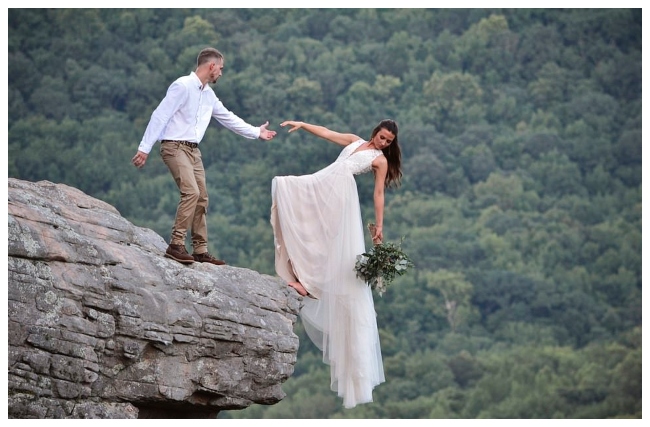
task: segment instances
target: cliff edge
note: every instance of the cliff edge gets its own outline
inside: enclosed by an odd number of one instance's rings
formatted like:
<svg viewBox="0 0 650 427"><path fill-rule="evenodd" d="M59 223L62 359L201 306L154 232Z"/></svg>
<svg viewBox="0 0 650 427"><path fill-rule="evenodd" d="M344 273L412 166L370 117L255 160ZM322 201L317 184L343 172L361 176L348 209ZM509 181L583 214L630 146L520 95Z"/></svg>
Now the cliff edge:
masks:
<svg viewBox="0 0 650 427"><path fill-rule="evenodd" d="M293 330L301 299L278 278L242 268L197 263L185 266L163 257L167 242L153 231L132 225L112 206L65 185L42 181L35 183L8 178L8 417L13 418L214 418L220 410L242 409L254 404L275 404L285 396L280 385L292 375L299 344Z"/></svg>

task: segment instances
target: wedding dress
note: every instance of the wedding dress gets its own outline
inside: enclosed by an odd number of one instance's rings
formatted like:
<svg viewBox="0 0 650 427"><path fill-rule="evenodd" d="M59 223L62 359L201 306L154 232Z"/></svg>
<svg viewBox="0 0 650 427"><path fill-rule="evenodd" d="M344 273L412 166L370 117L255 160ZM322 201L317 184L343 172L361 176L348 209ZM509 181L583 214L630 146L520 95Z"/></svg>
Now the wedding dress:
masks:
<svg viewBox="0 0 650 427"><path fill-rule="evenodd" d="M364 232L356 183L354 175L371 171L371 162L383 152L375 149L363 149L356 151L365 141L359 140L344 147L335 162L311 175L275 177L272 182L272 198L271 221L274 233L276 273L287 282L299 281L313 298L304 297L300 315L308 337L323 351L323 361L331 366L331 387L343 400L344 407L350 408L362 403L372 402L372 391L375 386L385 381L374 303L370 287L356 276L354 268L357 255L365 252Z"/></svg>

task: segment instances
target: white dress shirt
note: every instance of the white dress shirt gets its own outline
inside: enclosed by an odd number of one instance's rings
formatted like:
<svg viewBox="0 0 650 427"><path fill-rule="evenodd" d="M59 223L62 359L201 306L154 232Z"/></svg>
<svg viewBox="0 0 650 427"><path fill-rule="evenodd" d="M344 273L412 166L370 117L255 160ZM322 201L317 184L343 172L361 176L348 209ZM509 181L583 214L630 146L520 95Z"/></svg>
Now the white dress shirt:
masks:
<svg viewBox="0 0 650 427"><path fill-rule="evenodd" d="M189 74L179 78L170 85L164 98L152 114L151 118L137 150L148 154L156 142L160 140L179 140L200 143L210 122L212 116L228 129L251 140L260 137L260 128L252 126L227 109L217 97L208 83L203 88L200 80L194 71Z"/></svg>

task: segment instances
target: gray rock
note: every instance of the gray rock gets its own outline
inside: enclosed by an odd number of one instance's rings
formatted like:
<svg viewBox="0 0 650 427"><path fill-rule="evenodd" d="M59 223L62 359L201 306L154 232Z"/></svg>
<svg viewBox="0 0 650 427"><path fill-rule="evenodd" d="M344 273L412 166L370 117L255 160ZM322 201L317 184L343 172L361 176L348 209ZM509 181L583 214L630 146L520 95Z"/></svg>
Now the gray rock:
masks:
<svg viewBox="0 0 650 427"><path fill-rule="evenodd" d="M195 263L186 267L163 256L168 243L151 230L137 227L122 217L114 207L69 186L43 181L34 183L9 178L8 191L8 416L14 418L212 418L221 410L243 409L253 404L275 404L285 397L280 385L292 375L299 343L293 331L301 300L281 279L242 268Z"/></svg>

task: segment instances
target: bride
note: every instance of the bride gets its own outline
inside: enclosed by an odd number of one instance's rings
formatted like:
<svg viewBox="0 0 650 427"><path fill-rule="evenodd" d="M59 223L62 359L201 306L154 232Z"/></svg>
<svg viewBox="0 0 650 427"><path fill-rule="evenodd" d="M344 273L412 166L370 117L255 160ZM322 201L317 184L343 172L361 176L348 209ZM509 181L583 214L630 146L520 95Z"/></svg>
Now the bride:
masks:
<svg viewBox="0 0 650 427"><path fill-rule="evenodd" d="M354 175L373 171L375 179L374 200L376 229L371 237L374 244L382 243L383 237L384 189L399 185L402 174L397 124L392 120L383 120L374 129L368 142L353 134L336 132L322 126L296 121L284 121L281 126L289 126L289 133L301 129L344 147L335 162L313 174L300 176L276 176L272 182L271 224L274 232L276 273L305 298L300 313L307 334L323 353L323 361L331 366L331 387L343 400L344 407L351 408L358 404L372 402L372 391L375 386L385 381L373 299L370 287L356 276L354 268L357 255L365 252L364 232L356 183Z"/></svg>

